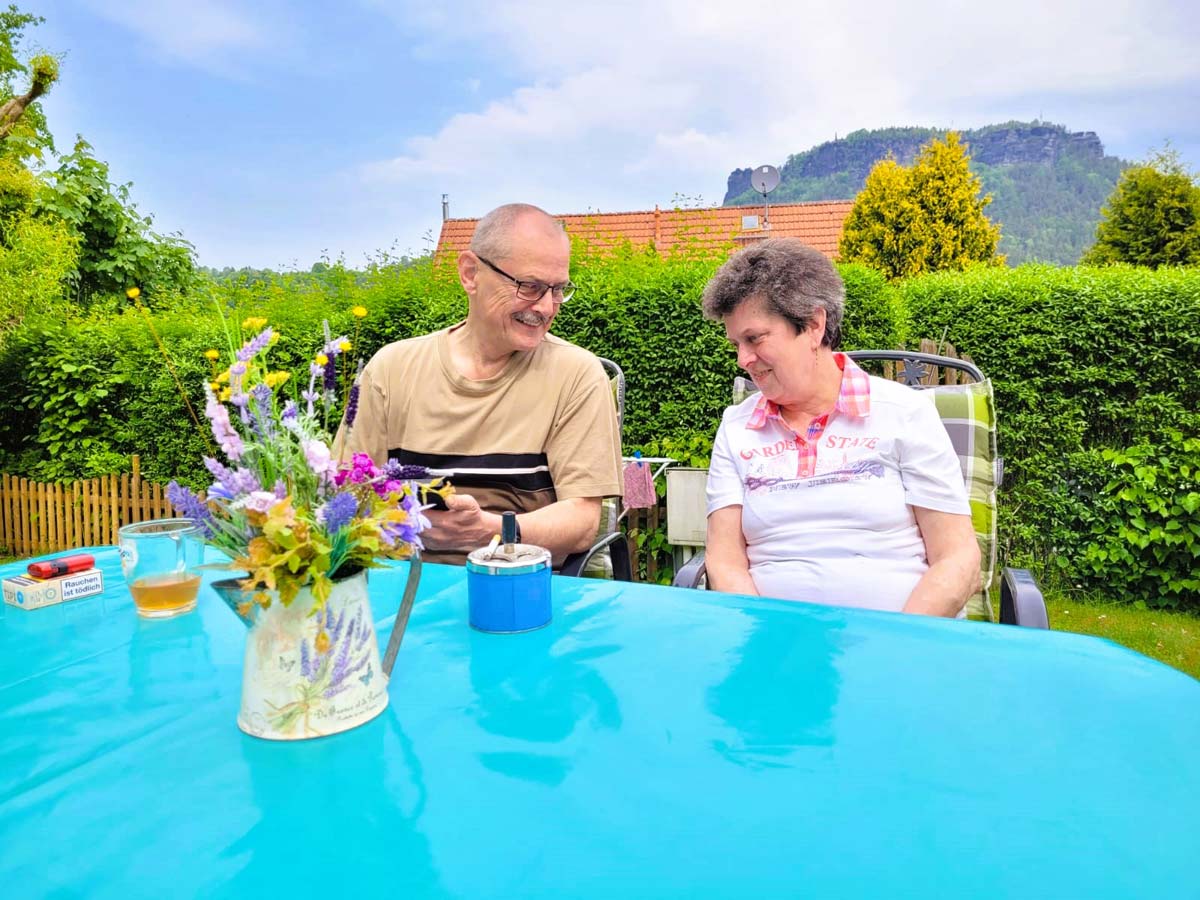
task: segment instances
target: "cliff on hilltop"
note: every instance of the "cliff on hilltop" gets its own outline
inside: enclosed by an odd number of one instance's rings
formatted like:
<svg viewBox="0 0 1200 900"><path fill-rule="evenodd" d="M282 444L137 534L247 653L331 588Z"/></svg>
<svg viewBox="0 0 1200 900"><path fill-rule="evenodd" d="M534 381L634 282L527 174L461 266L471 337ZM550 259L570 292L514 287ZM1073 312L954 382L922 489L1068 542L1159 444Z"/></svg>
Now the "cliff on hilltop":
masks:
<svg viewBox="0 0 1200 900"><path fill-rule="evenodd" d="M985 212L992 221L1000 223L1002 234L1000 249L1013 265L1030 259L1073 265L1093 242L1101 207L1112 191L1126 162L1106 154L1095 132L1070 132L1064 126L1038 122L1009 122L960 132L971 156L971 167L994 199ZM769 196L772 203L854 198L874 164L891 153L901 164L910 164L923 144L945 135L946 129L905 127L857 131L790 157L781 168L781 185ZM723 205L758 205L762 198L750 187L751 168L735 169L729 176Z"/></svg>

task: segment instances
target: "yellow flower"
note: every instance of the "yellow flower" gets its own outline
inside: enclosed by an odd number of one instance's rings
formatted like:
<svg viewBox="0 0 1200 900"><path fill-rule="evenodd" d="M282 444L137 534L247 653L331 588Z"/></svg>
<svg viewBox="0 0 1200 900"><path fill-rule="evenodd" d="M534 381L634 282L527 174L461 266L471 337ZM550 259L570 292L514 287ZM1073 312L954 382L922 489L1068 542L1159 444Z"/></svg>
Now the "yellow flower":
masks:
<svg viewBox="0 0 1200 900"><path fill-rule="evenodd" d="M228 370L227 370L220 373L216 378L217 382L221 383L225 383L229 381L230 374Z"/></svg>
<svg viewBox="0 0 1200 900"><path fill-rule="evenodd" d="M363 318L367 316L368 312L366 308L360 305L356 305L351 310L352 315L357 318Z"/></svg>
<svg viewBox="0 0 1200 900"><path fill-rule="evenodd" d="M218 360L220 356L219 352L215 349L210 349L205 351L204 356L208 359L214 361Z"/></svg>
<svg viewBox="0 0 1200 900"><path fill-rule="evenodd" d="M283 384L290 378L290 373L286 371L268 372L264 377L264 381L268 387L274 388Z"/></svg>
<svg viewBox="0 0 1200 900"><path fill-rule="evenodd" d="M286 371L281 371L274 373L277 379L276 384L280 386L287 382L290 377L290 373Z"/></svg>
<svg viewBox="0 0 1200 900"><path fill-rule="evenodd" d="M126 296L131 300L136 300L140 295L140 289L135 286L129 288L126 292Z"/></svg>
<svg viewBox="0 0 1200 900"><path fill-rule="evenodd" d="M277 330L273 330L268 342L268 346L273 346L277 343L280 338L280 334Z"/></svg>
<svg viewBox="0 0 1200 900"><path fill-rule="evenodd" d="M227 387L221 390L218 398L220 402L224 402L228 401L231 395L231 390Z"/></svg>
<svg viewBox="0 0 1200 900"><path fill-rule="evenodd" d="M265 326L267 321L265 318L257 317L249 317L242 322L242 328L246 330L252 330L256 331L261 329Z"/></svg>
<svg viewBox="0 0 1200 900"><path fill-rule="evenodd" d="M220 383L213 381L215 382L210 382L210 387L216 394L220 389Z"/></svg>
<svg viewBox="0 0 1200 900"><path fill-rule="evenodd" d="M339 342L339 349L343 352L348 352L351 348L351 344L348 340L344 340Z"/></svg>
<svg viewBox="0 0 1200 900"><path fill-rule="evenodd" d="M315 360L318 365L325 366L330 361L327 355L323 353L318 353Z"/></svg>
<svg viewBox="0 0 1200 900"><path fill-rule="evenodd" d="M329 649L331 641L329 635L325 630L321 630L314 641L314 646L318 654L325 654Z"/></svg>

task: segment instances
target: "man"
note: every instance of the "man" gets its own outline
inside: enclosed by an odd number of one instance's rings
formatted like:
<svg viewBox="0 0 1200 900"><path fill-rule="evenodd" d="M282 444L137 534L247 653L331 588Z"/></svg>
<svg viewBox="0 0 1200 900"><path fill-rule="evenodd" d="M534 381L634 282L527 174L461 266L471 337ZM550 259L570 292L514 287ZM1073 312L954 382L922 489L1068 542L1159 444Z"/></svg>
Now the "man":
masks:
<svg viewBox="0 0 1200 900"><path fill-rule="evenodd" d="M427 511L433 527L422 535L428 561L461 563L469 551L485 545L500 531L501 511L516 511L522 541L550 549L557 566L567 554L588 549L597 534L602 497L620 494L620 439L610 383L595 355L547 333L561 305L575 289L569 280L570 243L560 223L535 206L509 203L480 219L468 250L457 256L458 277L470 301L467 319L443 331L386 345L374 356L362 373L358 413L341 455L365 451L378 465L390 458L445 473L456 488L446 511Z"/></svg>

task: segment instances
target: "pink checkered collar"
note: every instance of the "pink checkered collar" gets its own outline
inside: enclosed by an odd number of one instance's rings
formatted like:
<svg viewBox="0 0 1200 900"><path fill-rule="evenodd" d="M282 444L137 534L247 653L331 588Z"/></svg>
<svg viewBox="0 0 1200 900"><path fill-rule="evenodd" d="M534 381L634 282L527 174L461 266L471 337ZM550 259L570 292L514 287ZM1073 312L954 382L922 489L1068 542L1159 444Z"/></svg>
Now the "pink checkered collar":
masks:
<svg viewBox="0 0 1200 900"><path fill-rule="evenodd" d="M845 353L835 352L833 356L836 363L843 373L838 397L832 411L844 415L863 419L870 413L870 376L853 362ZM745 426L750 429L761 429L769 419L781 419L778 405L760 394L757 402Z"/></svg>

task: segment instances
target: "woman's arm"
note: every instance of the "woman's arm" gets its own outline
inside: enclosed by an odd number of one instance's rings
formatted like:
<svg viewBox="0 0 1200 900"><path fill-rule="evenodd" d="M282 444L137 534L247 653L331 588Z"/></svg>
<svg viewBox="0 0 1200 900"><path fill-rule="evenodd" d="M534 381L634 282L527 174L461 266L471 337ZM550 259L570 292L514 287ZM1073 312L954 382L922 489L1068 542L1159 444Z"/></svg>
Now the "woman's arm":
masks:
<svg viewBox="0 0 1200 900"><path fill-rule="evenodd" d="M709 588L716 591L752 595L757 595L758 591L751 577L742 526L742 505L733 505L714 510L707 518L707 528L705 564Z"/></svg>
<svg viewBox="0 0 1200 900"><path fill-rule="evenodd" d="M980 588L980 553L976 536L969 515L942 512L914 506L913 510L924 541L929 568L914 588L903 608L903 612L950 617L954 617L961 611L970 595Z"/></svg>

